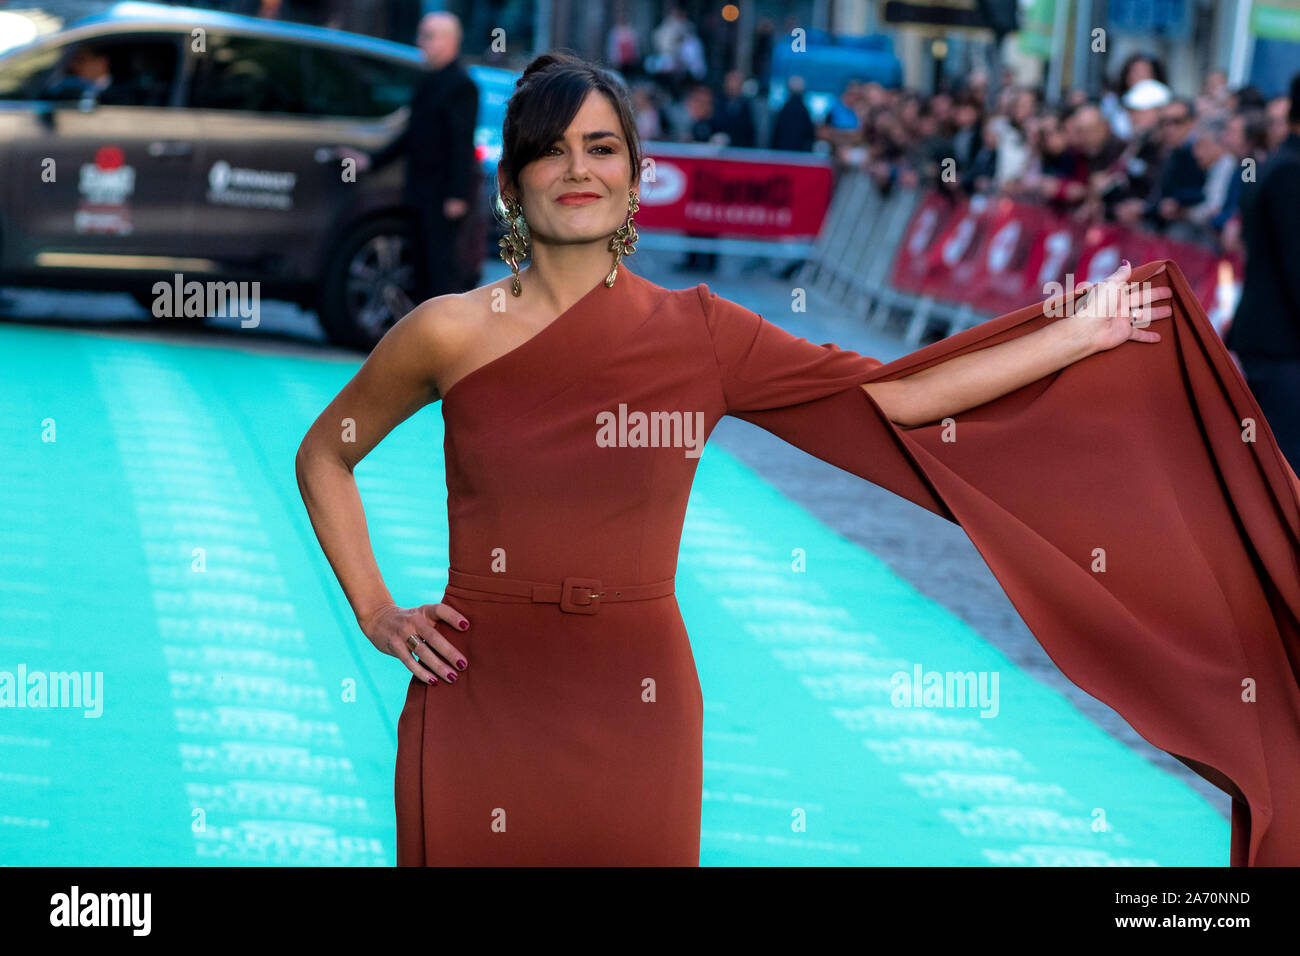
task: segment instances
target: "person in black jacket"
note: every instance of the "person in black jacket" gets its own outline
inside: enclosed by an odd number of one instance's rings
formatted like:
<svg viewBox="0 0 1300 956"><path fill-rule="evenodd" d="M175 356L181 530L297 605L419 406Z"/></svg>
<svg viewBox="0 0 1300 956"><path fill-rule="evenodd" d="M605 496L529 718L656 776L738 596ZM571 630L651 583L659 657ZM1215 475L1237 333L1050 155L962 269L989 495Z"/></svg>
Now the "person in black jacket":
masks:
<svg viewBox="0 0 1300 956"><path fill-rule="evenodd" d="M424 52L430 68L415 88L407 124L401 134L381 151L358 161L358 169L377 169L401 156L405 158L405 197L416 218L414 253L416 302L442 294L464 291L457 255L458 232L475 198L476 160L473 141L478 109L478 89L460 63L461 25L455 15L442 11L426 14L419 23L418 44Z"/></svg>
<svg viewBox="0 0 1300 956"><path fill-rule="evenodd" d="M1239 194L1242 234L1246 254L1242 293L1233 321L1224 342L1238 357L1248 382L1282 451L1294 468L1300 472L1300 72L1291 79L1287 136L1260 169L1256 181L1243 183Z"/></svg>
<svg viewBox="0 0 1300 956"><path fill-rule="evenodd" d="M1193 207L1204 200L1205 172L1196 161L1191 134L1195 127L1197 116L1194 106L1189 100L1179 98L1172 101L1162 111L1160 122L1163 142L1168 152L1158 177L1156 189L1146 211L1146 219L1160 231L1164 231L1169 224L1178 220L1186 208Z"/></svg>
<svg viewBox="0 0 1300 956"><path fill-rule="evenodd" d="M805 83L801 76L793 75L787 80L788 96L777 115L771 132L771 149L811 152L816 140L816 132L814 123L804 100Z"/></svg>
<svg viewBox="0 0 1300 956"><path fill-rule="evenodd" d="M757 130L750 98L743 92L744 75L741 71L733 70L727 73L724 79L723 93L720 99L716 113L716 130L727 134L727 145L734 147L753 148L757 146Z"/></svg>

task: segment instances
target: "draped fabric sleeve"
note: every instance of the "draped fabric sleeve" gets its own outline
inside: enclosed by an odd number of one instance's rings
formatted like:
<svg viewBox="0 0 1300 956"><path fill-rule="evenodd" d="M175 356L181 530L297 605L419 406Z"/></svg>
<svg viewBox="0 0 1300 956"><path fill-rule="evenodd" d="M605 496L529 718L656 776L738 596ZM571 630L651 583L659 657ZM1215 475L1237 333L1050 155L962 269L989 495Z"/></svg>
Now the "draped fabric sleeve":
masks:
<svg viewBox="0 0 1300 956"><path fill-rule="evenodd" d="M821 398L861 384L883 363L830 343L818 345L790 333L747 308L717 295L702 284L698 285L728 414L787 406Z"/></svg>
<svg viewBox="0 0 1300 956"><path fill-rule="evenodd" d="M1134 269L1131 279L1170 285L1173 316L1156 323L1160 343L1126 342L941 422L906 429L890 421L859 384L901 378L962 354L1018 338L1054 321L1041 301L970 328L887 364L784 334L745 311L714 299L710 324L729 413L763 428L808 453L894 492L962 526L1033 634L1068 679L1118 712L1137 732L1233 797L1231 865L1300 865L1300 481L1281 453L1253 396L1176 263L1161 259Z"/></svg>

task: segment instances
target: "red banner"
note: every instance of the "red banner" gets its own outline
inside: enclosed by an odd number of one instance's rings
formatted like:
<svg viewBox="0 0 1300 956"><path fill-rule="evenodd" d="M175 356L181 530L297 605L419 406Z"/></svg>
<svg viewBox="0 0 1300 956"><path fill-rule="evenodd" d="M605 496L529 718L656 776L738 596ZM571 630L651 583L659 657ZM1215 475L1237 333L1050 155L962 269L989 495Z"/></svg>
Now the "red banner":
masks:
<svg viewBox="0 0 1300 956"><path fill-rule="evenodd" d="M937 192L931 192L925 195L914 212L897 251L892 278L893 288L902 291L920 292L929 266L925 253L933 245L935 238L944 228L958 206Z"/></svg>
<svg viewBox="0 0 1300 956"><path fill-rule="evenodd" d="M649 142L643 145L645 155L636 223L639 229L683 232L708 237L812 241L820 231L831 200L832 172L829 160L809 154L691 144Z"/></svg>
<svg viewBox="0 0 1300 956"><path fill-rule="evenodd" d="M1028 285L1028 262L1037 237L1047 230L1048 214L1043 208L1002 199L998 201L997 214L991 223L980 257L984 274L972 280L970 292L972 305L980 311L1002 314L1043 298L1037 289Z"/></svg>
<svg viewBox="0 0 1300 956"><path fill-rule="evenodd" d="M951 199L932 190L919 202L897 251L892 274L892 287L952 303L966 303L982 313L1001 314L1060 292L1071 283L1099 281L1119 267L1125 257L1133 266L1162 257L1176 261L1207 311L1212 309L1224 283L1240 282L1241 266L1238 257L1218 255L1211 249L1110 223L1084 227L1041 206L1000 198Z"/></svg>

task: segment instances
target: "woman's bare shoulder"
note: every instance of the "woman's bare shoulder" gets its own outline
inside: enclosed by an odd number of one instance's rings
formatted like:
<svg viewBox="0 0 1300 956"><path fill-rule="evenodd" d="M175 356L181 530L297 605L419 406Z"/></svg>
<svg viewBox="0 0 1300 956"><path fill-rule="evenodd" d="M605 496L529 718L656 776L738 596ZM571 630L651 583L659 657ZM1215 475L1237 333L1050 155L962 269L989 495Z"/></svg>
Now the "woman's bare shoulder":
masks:
<svg viewBox="0 0 1300 956"><path fill-rule="evenodd" d="M506 279L490 283L459 293L451 293L432 297L419 304L409 313L409 317L427 334L440 335L452 335L481 316L485 310L491 310L493 294L508 290L510 282Z"/></svg>
<svg viewBox="0 0 1300 956"><path fill-rule="evenodd" d="M494 300L502 294L509 296L509 277L500 280L460 293L451 293L432 297L417 305L394 327L400 352L419 356L432 380L439 385L446 382L465 362L475 348L481 346L485 317L492 314Z"/></svg>

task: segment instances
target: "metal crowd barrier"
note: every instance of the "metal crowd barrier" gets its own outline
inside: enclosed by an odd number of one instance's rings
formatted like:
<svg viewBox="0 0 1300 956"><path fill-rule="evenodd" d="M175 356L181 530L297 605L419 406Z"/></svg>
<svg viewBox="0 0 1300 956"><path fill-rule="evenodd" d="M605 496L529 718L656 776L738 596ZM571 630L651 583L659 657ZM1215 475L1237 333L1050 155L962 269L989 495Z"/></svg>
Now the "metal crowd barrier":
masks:
<svg viewBox="0 0 1300 956"><path fill-rule="evenodd" d="M822 230L797 276L798 283L864 316L871 327L884 331L897 315L907 319L903 338L908 347L918 348L933 323L946 326L945 336L953 334L990 318L967 305L940 301L927 296L897 291L888 284L896 256L907 254L900 244L923 191L919 188L895 188L889 197L882 197L869 176L859 172L845 172L838 183Z"/></svg>

